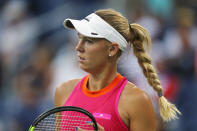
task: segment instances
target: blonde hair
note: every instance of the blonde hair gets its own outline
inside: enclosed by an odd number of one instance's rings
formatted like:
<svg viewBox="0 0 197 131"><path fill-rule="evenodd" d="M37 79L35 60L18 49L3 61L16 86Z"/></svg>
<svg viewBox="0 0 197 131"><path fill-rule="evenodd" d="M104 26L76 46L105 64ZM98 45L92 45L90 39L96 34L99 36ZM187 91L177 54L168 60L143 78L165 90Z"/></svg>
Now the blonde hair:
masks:
<svg viewBox="0 0 197 131"><path fill-rule="evenodd" d="M169 121L169 120L178 118L176 113L181 114L181 112L163 96L163 92L161 84L158 78L158 76L152 64L152 61L150 57L146 52L145 47L146 45L150 50L151 48L151 40L149 35L146 29L140 25L135 23L131 24L129 24L127 19L118 12L111 9L107 9L103 10L98 10L94 12L103 19L118 31L127 41L130 46L133 50L134 54L137 58L139 64L142 70L144 75L147 79L148 82L154 90L158 93L160 104L160 114L164 121ZM121 55L121 51L119 51L120 56Z"/></svg>

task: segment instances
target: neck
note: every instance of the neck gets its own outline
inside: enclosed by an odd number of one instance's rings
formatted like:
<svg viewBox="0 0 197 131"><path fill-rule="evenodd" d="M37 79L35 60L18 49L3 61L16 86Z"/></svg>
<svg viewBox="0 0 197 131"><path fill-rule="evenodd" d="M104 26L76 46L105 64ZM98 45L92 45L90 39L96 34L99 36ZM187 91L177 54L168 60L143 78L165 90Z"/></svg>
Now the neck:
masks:
<svg viewBox="0 0 197 131"><path fill-rule="evenodd" d="M117 72L117 66L113 66L115 65L111 66L107 66L101 71L93 73L89 73L89 80L87 86L89 89L90 90L92 91L96 91L100 90L110 84L112 80L116 77L118 73Z"/></svg>

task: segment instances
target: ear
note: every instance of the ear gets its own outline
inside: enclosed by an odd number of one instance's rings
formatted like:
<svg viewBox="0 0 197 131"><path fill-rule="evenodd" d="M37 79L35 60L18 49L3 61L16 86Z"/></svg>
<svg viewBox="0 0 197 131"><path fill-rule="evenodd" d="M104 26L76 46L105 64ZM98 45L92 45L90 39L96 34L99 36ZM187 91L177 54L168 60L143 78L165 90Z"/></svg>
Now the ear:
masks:
<svg viewBox="0 0 197 131"><path fill-rule="evenodd" d="M114 56L118 53L119 49L119 45L116 43L111 43L111 45L109 47L109 56Z"/></svg>

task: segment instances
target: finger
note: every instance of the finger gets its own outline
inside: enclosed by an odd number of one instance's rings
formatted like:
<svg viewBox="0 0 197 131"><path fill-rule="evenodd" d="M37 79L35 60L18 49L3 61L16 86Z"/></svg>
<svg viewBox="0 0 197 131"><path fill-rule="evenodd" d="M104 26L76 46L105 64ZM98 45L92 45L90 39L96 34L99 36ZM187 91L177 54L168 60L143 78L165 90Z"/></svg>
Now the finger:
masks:
<svg viewBox="0 0 197 131"><path fill-rule="evenodd" d="M98 130L100 131L104 131L104 127L97 123ZM94 125L93 122L89 121L85 122L89 125L93 126Z"/></svg>
<svg viewBox="0 0 197 131"><path fill-rule="evenodd" d="M76 127L75 130L76 131L88 131L90 130L81 129L80 127Z"/></svg>
<svg viewBox="0 0 197 131"><path fill-rule="evenodd" d="M75 131L84 131L84 130L78 127L77 128L76 126Z"/></svg>
<svg viewBox="0 0 197 131"><path fill-rule="evenodd" d="M100 131L104 131L104 127L97 123L98 129Z"/></svg>

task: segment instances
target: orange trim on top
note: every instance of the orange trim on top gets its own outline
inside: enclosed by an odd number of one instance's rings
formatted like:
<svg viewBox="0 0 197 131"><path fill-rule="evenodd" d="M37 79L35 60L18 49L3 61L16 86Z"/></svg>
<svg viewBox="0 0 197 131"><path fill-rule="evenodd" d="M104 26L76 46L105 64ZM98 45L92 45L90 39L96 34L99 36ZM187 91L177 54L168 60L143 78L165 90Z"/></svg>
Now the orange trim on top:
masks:
<svg viewBox="0 0 197 131"><path fill-rule="evenodd" d="M105 94L113 89L124 77L122 75L118 74L110 84L104 88L98 91L90 91L87 87L87 83L89 79L89 75L87 75L84 79L82 83L82 91L86 96L93 97L97 97Z"/></svg>

